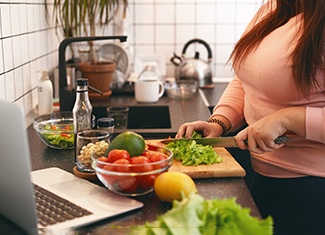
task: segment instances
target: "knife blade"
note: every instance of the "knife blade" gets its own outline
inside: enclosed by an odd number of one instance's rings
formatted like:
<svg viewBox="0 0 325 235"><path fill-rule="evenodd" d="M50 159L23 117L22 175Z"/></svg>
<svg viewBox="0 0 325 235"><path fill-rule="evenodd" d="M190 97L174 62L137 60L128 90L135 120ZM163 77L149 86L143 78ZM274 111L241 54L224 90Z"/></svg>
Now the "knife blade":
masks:
<svg viewBox="0 0 325 235"><path fill-rule="evenodd" d="M238 147L234 137L216 137L212 138L192 138L172 139L167 139L160 141L161 143L166 144L170 143L171 142L175 142L179 140L191 141L195 140L197 142L196 143L204 145L210 145L214 147ZM278 137L273 141L277 144L280 144L285 143L288 139L288 137L284 135L282 135Z"/></svg>

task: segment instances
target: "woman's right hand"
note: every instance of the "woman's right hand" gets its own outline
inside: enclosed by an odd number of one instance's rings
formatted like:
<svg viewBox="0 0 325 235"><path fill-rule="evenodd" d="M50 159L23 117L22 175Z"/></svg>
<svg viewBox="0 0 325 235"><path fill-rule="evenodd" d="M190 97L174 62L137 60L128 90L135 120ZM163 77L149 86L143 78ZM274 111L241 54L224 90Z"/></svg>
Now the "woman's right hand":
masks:
<svg viewBox="0 0 325 235"><path fill-rule="evenodd" d="M189 122L185 123L180 126L176 135L175 138L183 138L183 137L187 138L191 138L192 135L194 131L196 131L202 133L203 137L216 137L220 136L223 132L222 128L219 124L215 123L209 123L205 121L195 121L193 122Z"/></svg>

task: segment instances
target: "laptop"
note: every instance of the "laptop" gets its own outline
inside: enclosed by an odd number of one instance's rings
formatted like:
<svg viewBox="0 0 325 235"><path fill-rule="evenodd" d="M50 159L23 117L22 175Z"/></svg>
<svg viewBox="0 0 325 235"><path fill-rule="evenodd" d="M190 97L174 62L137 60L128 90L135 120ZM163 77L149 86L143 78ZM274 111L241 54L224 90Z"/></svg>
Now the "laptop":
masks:
<svg viewBox="0 0 325 235"><path fill-rule="evenodd" d="M133 210L140 208L144 205L133 199L115 194L103 187L94 184L86 180L79 178L68 172L55 167L34 171L31 172L31 167L29 147L24 118L19 107L14 104L4 101L0 101L0 128L1 132L0 139L0 184L1 188L0 199L0 214L13 222L29 234L31 235L44 233L59 234L66 234L74 228L83 226ZM76 218L50 225L41 225L38 221L34 192L34 184L59 196L83 208L87 211L86 215Z"/></svg>

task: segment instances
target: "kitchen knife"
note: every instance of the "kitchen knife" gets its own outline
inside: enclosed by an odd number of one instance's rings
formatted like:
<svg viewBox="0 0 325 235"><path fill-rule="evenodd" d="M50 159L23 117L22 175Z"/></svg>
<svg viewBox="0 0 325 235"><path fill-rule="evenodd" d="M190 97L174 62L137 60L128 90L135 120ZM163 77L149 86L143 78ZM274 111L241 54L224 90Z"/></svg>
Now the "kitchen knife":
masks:
<svg viewBox="0 0 325 235"><path fill-rule="evenodd" d="M179 140L191 141L195 140L197 142L196 143L204 145L210 145L214 147L238 147L237 145L234 137L215 137L213 138L192 138L172 139L167 139L160 141L162 142L160 143L167 144L171 142L175 142ZM282 135L278 137L273 141L277 144L281 144L287 141L288 139L288 137L284 135Z"/></svg>

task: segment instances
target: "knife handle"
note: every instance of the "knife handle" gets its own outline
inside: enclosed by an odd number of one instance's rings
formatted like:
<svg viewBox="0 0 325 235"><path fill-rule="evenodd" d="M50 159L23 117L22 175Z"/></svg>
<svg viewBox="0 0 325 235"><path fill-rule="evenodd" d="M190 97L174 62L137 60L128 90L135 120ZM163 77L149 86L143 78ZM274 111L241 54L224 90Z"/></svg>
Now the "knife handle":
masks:
<svg viewBox="0 0 325 235"><path fill-rule="evenodd" d="M285 135L280 135L282 136L278 136L274 141L275 144L280 144L285 143L288 139L289 138ZM245 144L248 145L247 140L245 140Z"/></svg>
<svg viewBox="0 0 325 235"><path fill-rule="evenodd" d="M285 143L288 139L289 138L285 135L280 135L282 136L278 136L274 141L275 144L280 144Z"/></svg>

